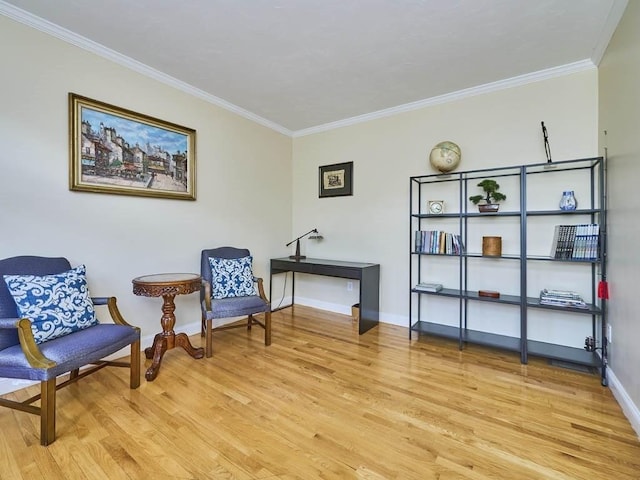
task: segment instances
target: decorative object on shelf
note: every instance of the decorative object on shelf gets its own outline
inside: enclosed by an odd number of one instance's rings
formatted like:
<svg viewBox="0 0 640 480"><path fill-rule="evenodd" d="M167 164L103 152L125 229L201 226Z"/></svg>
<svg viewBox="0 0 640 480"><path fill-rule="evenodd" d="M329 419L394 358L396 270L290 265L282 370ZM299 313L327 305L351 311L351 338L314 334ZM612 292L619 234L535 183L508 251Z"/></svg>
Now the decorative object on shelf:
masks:
<svg viewBox="0 0 640 480"><path fill-rule="evenodd" d="M552 161L549 142L548 137L548 133L543 121L542 120L541 125L543 135L545 152L546 153L547 163L552 163Z"/></svg>
<svg viewBox="0 0 640 480"><path fill-rule="evenodd" d="M572 211L577 209L577 201L574 194L574 191L563 191L563 193L559 204L559 208L564 211Z"/></svg>
<svg viewBox="0 0 640 480"><path fill-rule="evenodd" d="M598 224L579 224L575 225L555 225L554 234L550 254L550 258L565 260L596 260L599 256L600 243L599 238L600 228Z"/></svg>
<svg viewBox="0 0 640 480"><path fill-rule="evenodd" d="M427 205L429 214L440 214L444 213L444 201L442 200L429 200Z"/></svg>
<svg viewBox="0 0 640 480"><path fill-rule="evenodd" d="M485 194L480 194L469 197L469 200L476 205L478 205L479 212L497 212L499 209L499 205L497 202L502 201L506 199L507 196L498 191L500 186L494 179L484 179L476 185L482 188ZM486 202L481 204L481 201Z"/></svg>
<svg viewBox="0 0 640 480"><path fill-rule="evenodd" d="M196 131L192 129L75 94L68 94L70 125L69 134L70 156L69 189L75 191L141 196L172 199L195 200L196 172Z"/></svg>
<svg viewBox="0 0 640 480"><path fill-rule="evenodd" d="M482 256L494 256L498 257L501 256L502 250L502 238L498 236L482 236Z"/></svg>
<svg viewBox="0 0 640 480"><path fill-rule="evenodd" d="M458 145L450 141L444 141L437 144L430 152L429 159L432 166L437 170L443 173L448 173L457 168L461 160L461 151Z"/></svg>
<svg viewBox="0 0 640 480"><path fill-rule="evenodd" d="M589 307L580 294L573 291L560 290L546 289L546 288L540 291L540 305L550 305L558 307L562 307L586 309Z"/></svg>
<svg viewBox="0 0 640 480"><path fill-rule="evenodd" d="M437 283L421 282L416 285L415 284L414 290L428 292L436 293L442 290L443 286L444 285Z"/></svg>
<svg viewBox="0 0 640 480"><path fill-rule="evenodd" d="M319 234L317 228L315 228L294 239L290 242L286 244L287 247L291 245L292 243L296 242L296 250L294 255L290 255L289 258L297 260L304 259L307 257L300 254L300 240L310 234L309 238L309 239L322 240L323 236ZM313 233L315 235L310 235Z"/></svg>
<svg viewBox="0 0 640 480"><path fill-rule="evenodd" d="M488 290L479 290L478 292L478 296L482 297L495 298L500 298L500 294L498 291Z"/></svg>
<svg viewBox="0 0 640 480"><path fill-rule="evenodd" d="M336 164L321 166L319 168L319 198L342 196L348 196L353 195L353 162L345 162Z"/></svg>

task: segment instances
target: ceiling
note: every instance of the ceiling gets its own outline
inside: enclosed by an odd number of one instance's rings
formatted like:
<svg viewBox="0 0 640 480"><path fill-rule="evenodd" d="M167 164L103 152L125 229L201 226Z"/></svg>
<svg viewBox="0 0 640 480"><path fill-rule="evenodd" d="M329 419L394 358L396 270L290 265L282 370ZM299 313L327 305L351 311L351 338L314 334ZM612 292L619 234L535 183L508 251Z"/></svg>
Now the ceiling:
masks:
<svg viewBox="0 0 640 480"><path fill-rule="evenodd" d="M418 107L456 97L593 67L598 63L627 4L625 0L187 0L0 0L0 13L99 54L252 119L281 132L294 136Z"/></svg>

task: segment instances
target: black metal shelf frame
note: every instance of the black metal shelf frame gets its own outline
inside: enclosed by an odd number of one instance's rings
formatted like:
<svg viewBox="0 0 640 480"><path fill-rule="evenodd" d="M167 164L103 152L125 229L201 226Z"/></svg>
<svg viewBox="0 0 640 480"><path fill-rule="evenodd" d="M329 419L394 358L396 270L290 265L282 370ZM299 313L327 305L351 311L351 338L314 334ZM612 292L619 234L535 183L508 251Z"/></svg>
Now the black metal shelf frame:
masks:
<svg viewBox="0 0 640 480"><path fill-rule="evenodd" d="M521 363L527 363L529 354L600 369L602 385L606 385L607 344L606 331L606 299L601 299L597 305L597 287L598 279L606 282L606 270L607 240L606 223L605 160L602 156L582 159L507 167L498 167L446 174L428 175L410 177L409 275L410 287L409 311L410 325L409 336L413 332L458 340L460 350L469 342L520 352ZM458 228L464 244L468 246L467 237L469 229L468 220L480 217L518 217L520 221L520 254L493 256L488 258L520 261L520 295L502 295L498 298L483 297L467 288L468 258L482 258L483 254L463 252L455 255L417 252L412 249L413 231L420 228L423 221L430 222L445 218L458 220ZM597 259L557 259L544 256L527 254L527 225L529 217L560 216L576 216L589 216L591 223L599 222L600 228L599 254ZM527 297L527 265L528 261L539 261L583 264L591 270L591 303L585 308L571 308L541 304L538 297ZM589 170L590 186L590 196L587 207L571 211L549 210L527 210L527 181L530 175L544 175L574 170ZM593 338L596 339L596 351L531 340L527 335L527 314L529 308L568 312L574 314L591 316ZM519 210L482 213L468 210L468 181L486 178L519 177ZM518 306L520 311L520 337L513 337L474 330L467 327L469 302L476 301ZM421 279L422 257L436 256L457 258L459 283L458 288L445 288L437 292L428 292L412 288ZM458 189L460 210L454 213L432 214L422 213L423 197L422 186L444 182L454 182ZM421 295L448 297L459 301L458 326L451 326L425 321ZM417 297L417 308L414 313L414 301Z"/></svg>

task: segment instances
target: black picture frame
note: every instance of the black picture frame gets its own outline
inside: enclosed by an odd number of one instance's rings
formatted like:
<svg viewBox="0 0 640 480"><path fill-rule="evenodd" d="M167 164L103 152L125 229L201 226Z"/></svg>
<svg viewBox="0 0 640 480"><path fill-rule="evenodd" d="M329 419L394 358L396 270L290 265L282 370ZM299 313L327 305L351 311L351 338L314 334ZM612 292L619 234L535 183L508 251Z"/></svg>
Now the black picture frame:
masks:
<svg viewBox="0 0 640 480"><path fill-rule="evenodd" d="M353 195L353 162L340 163L322 166L319 167L319 198L343 196L348 196Z"/></svg>

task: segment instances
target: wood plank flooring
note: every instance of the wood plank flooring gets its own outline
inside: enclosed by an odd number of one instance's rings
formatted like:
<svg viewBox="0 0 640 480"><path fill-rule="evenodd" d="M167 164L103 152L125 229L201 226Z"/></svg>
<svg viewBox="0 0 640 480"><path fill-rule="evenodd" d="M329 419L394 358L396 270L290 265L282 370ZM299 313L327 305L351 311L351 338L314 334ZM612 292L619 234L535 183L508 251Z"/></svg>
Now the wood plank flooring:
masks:
<svg viewBox="0 0 640 480"><path fill-rule="evenodd" d="M383 324L361 336L349 317L298 306L273 313L273 345L264 347L262 329L224 331L214 334L214 356L196 361L179 348L166 353L157 379L130 391L126 369L106 369L58 392L57 440L47 448L39 445L39 417L0 408L0 479L372 479L508 479L550 479L555 480L609 478L619 480L640 478L640 443L608 388L601 387L598 376L550 366L538 358L522 366L516 354L472 346L460 352L455 342L426 337L408 339L408 329ZM9 394L6 398L23 399L38 391L36 386ZM203 342L198 335L190 337L196 346Z"/></svg>

